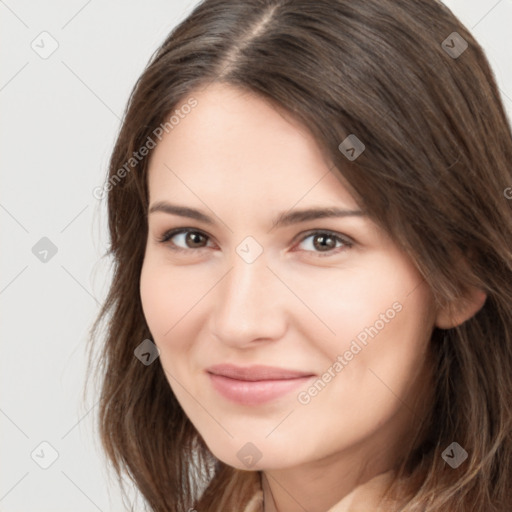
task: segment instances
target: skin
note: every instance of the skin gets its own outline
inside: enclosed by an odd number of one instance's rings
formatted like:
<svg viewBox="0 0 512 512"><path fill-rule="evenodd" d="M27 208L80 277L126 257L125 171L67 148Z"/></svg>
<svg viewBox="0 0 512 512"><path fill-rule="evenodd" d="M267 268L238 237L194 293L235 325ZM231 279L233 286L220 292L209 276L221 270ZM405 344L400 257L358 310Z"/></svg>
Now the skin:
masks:
<svg viewBox="0 0 512 512"><path fill-rule="evenodd" d="M148 236L140 286L144 314L160 354L160 361L178 401L215 456L233 467L249 470L236 454L248 441L254 444L262 456L250 470L263 470L278 510L323 512L359 485L391 469L409 441L412 428L424 418L433 385L428 363L428 343L434 325L446 327L463 321L481 307L484 297L478 294L455 319L435 306L432 294L409 257L367 216L317 219L272 229L272 221L279 213L302 208L332 206L350 210L361 209L334 173L307 129L257 96L226 85L214 84L193 94L199 105L160 141L151 156L148 179L150 209L158 200L198 209L212 218L212 224L159 211L148 214ZM297 400L299 389L264 405L238 405L215 392L205 371L211 365L228 362L242 366L265 364L323 375L365 327L372 326L397 301L402 308L306 405ZM337 248L324 252L315 247L311 230L329 230L352 240L350 248L338 240ZM253 263L247 263L235 250L248 235L254 238L264 251ZM184 227L206 235L193 245L181 234L164 243L158 240L170 229ZM173 251L173 243L184 251Z"/></svg>

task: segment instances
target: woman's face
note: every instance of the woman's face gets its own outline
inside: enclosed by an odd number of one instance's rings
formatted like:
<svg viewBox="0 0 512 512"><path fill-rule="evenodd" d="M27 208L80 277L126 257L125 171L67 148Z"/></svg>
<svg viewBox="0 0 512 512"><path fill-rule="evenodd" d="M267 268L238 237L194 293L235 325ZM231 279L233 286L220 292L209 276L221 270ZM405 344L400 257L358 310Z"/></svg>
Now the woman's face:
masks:
<svg viewBox="0 0 512 512"><path fill-rule="evenodd" d="M144 314L160 354L160 361L172 391L214 455L226 463L242 469L286 468L342 454L367 461L403 443L414 419L422 420L416 401L428 389L427 348L436 317L431 292L410 259L363 212L359 214L321 215L299 213L327 208L352 212L361 210L331 170L307 129L285 118L258 97L224 85L215 84L193 95L198 105L180 119L155 148L150 161L148 237L140 285ZM249 372L212 370L229 376L213 376L210 372L215 365L233 365ZM182 230L164 242L159 241L171 230ZM250 372L256 364L276 369ZM296 371L294 375L281 373L279 369Z"/></svg>

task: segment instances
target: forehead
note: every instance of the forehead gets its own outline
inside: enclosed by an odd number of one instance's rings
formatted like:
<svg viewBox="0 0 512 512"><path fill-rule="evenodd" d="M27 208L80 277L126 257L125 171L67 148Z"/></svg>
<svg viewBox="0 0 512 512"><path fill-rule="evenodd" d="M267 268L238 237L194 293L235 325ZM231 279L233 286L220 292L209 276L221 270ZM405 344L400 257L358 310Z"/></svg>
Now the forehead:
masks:
<svg viewBox="0 0 512 512"><path fill-rule="evenodd" d="M169 132L165 133L152 154L149 171L150 200L164 199L170 194L176 197L193 193L228 199L242 205L249 201L278 201L281 206L290 208L300 200L312 203L327 202L355 208L356 203L334 173L329 162L308 130L284 110L278 108L253 93L223 84L211 84L204 89L192 92L177 105L177 110L192 97L198 102Z"/></svg>

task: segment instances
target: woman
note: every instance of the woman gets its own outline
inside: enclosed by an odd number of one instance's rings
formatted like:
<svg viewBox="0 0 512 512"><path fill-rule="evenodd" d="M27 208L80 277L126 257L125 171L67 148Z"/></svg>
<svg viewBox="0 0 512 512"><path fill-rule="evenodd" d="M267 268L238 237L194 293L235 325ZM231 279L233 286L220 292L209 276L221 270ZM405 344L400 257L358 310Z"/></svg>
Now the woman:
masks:
<svg viewBox="0 0 512 512"><path fill-rule="evenodd" d="M493 75L481 47L446 7L435 0L251 0L244 2L205 0L174 30L151 60L134 88L111 160L106 188L114 275L109 294L92 333L105 321L107 332L97 370L102 374L100 429L103 445L119 476L127 471L153 511L426 511L509 511L512 503L512 263L512 204L504 192L511 184L512 136Z"/></svg>

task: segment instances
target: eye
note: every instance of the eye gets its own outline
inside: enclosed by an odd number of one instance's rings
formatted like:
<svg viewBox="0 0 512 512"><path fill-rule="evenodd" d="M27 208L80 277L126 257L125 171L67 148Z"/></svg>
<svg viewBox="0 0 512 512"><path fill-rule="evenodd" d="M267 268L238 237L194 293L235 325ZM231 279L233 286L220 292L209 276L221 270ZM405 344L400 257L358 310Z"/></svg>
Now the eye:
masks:
<svg viewBox="0 0 512 512"><path fill-rule="evenodd" d="M301 239L301 243L307 252L316 252L318 257L330 256L353 246L355 244L346 237L336 233L328 231L321 231L317 230L309 234Z"/></svg>
<svg viewBox="0 0 512 512"><path fill-rule="evenodd" d="M302 250L315 253L316 256L321 257L331 256L349 248L353 246L354 242L344 235L329 231L317 230L309 233L299 241L298 248L302 244ZM195 249L199 250L208 247L209 236L199 230L191 228L178 228L165 232L162 236L158 238L158 242L162 243L166 243L170 242L170 248L175 251L183 252Z"/></svg>
<svg viewBox="0 0 512 512"><path fill-rule="evenodd" d="M206 248L209 237L202 232L194 229L184 228L173 229L167 232L157 240L161 243L171 242L171 249L178 251L189 251L193 249L199 249Z"/></svg>

